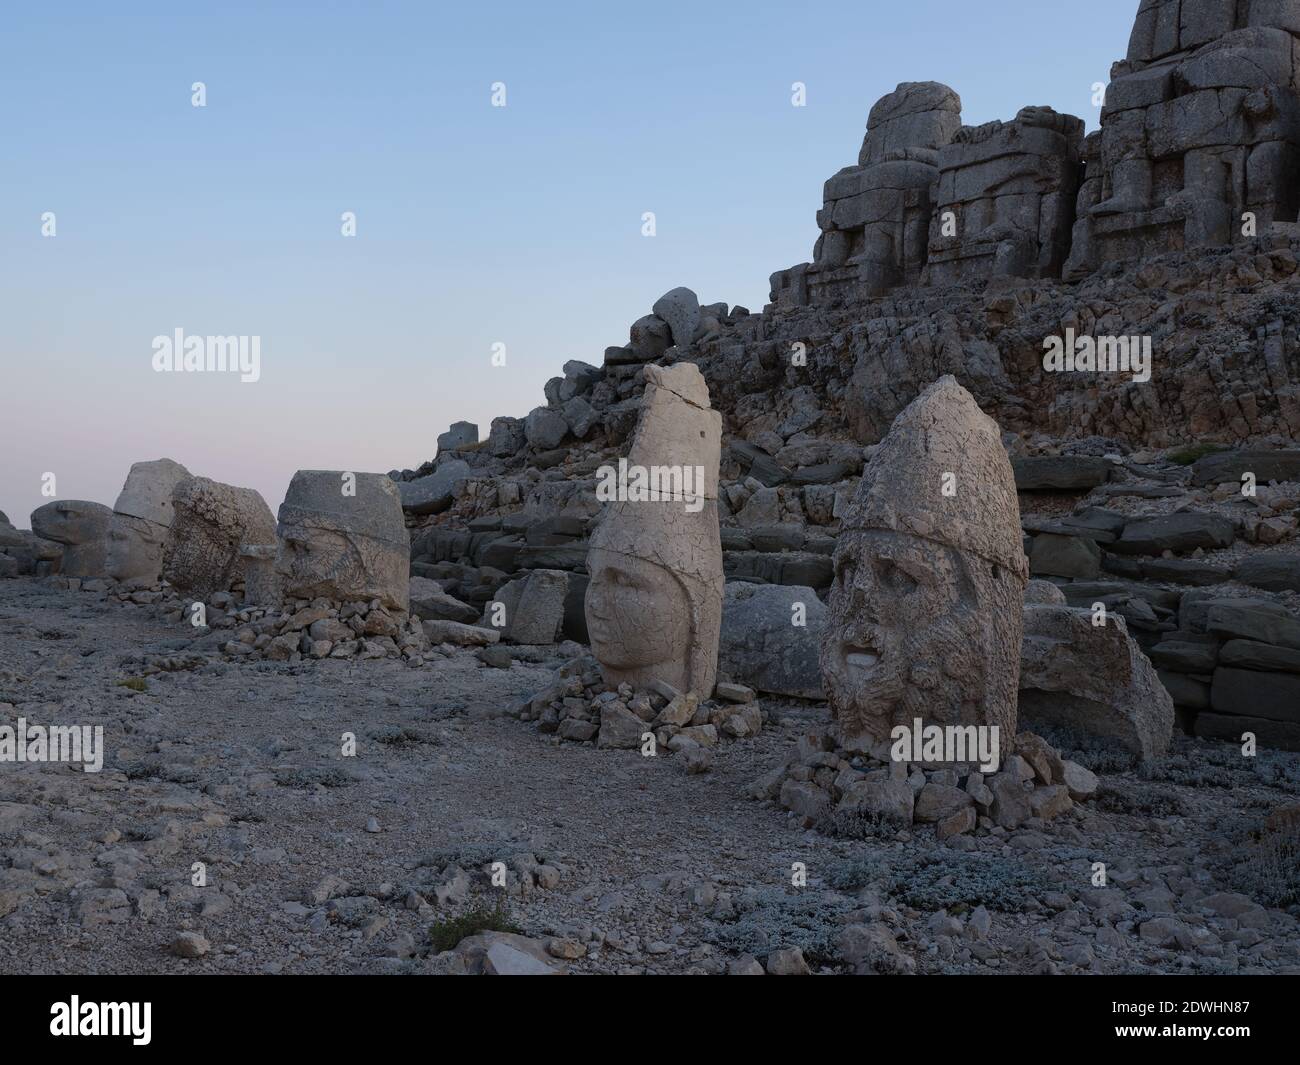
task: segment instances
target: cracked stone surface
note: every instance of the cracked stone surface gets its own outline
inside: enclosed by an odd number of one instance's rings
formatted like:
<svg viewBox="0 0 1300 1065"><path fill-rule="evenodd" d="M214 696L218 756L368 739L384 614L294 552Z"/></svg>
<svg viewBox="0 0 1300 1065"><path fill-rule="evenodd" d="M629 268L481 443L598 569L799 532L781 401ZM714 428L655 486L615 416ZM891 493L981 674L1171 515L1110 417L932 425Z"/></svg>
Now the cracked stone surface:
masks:
<svg viewBox="0 0 1300 1065"><path fill-rule="evenodd" d="M922 718L927 724L1000 726L1005 737L1015 735L1023 595L1028 580L1013 473L996 426L952 377L944 377L925 391L896 420L867 467L834 552L835 580L831 590L821 664L831 705L847 734L885 740L894 726Z"/></svg>

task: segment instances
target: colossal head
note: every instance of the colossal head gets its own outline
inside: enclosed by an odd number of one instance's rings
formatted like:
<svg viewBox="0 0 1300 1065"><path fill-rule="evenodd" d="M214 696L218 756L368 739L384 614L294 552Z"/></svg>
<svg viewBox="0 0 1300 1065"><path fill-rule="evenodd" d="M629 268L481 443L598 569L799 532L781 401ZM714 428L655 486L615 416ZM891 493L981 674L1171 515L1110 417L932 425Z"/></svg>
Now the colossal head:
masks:
<svg viewBox="0 0 1300 1065"><path fill-rule="evenodd" d="M589 583L584 607L592 648L608 683L642 685L657 679L706 697L712 693L716 675L724 577L716 497L721 431L721 416L710 408L707 385L695 364L681 363L669 368L647 366L642 410L627 462L626 491L611 503L592 537L588 557ZM685 486L687 476L693 492L656 491L657 498L642 498L640 486Z"/></svg>
<svg viewBox="0 0 1300 1065"><path fill-rule="evenodd" d="M173 493L174 518L164 547L162 576L182 593L205 598L219 591L228 591L235 582L243 578L244 563L241 549L246 545L271 546L275 544L275 520L265 501L255 490L225 485L201 476L179 482Z"/></svg>
<svg viewBox="0 0 1300 1065"><path fill-rule="evenodd" d="M997 427L953 377L947 375L924 391L896 420L866 470L838 541L821 666L832 710L847 736L866 735L878 742L888 739L891 728L920 718L927 724L998 725L1006 738L1015 733L1023 594L1028 578L1013 474Z"/></svg>
<svg viewBox="0 0 1300 1065"><path fill-rule="evenodd" d="M295 473L279 513L277 570L285 596L306 599L321 597L343 602L378 599L387 607L407 612L409 605L409 539L396 483L383 474L301 470Z"/></svg>
<svg viewBox="0 0 1300 1065"><path fill-rule="evenodd" d="M140 580L152 583L159 579L164 545L174 514L172 495L176 485L192 476L186 468L170 459L163 459L133 464L115 505L109 526L105 565L107 575L121 581Z"/></svg>
<svg viewBox="0 0 1300 1065"><path fill-rule="evenodd" d="M31 528L36 537L63 545L60 573L72 577L100 577L104 575L108 532L113 512L109 507L99 503L81 500L57 500L37 508L31 515Z"/></svg>

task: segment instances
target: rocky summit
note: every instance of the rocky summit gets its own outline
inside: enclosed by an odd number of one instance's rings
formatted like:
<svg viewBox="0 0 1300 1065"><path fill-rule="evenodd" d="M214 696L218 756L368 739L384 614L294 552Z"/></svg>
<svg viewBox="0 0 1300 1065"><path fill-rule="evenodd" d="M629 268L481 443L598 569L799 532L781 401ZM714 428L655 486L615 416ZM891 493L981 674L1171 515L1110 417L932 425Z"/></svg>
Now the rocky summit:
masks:
<svg viewBox="0 0 1300 1065"><path fill-rule="evenodd" d="M964 125L959 92L936 81L903 82L869 108L857 159L825 181L811 261L775 270L763 309L704 301L688 286L649 294L625 339L562 366L531 411L448 425L406 469L299 469L275 517L262 496L157 454L131 465L116 501L50 500L21 528L0 517L0 971L25 973L760 974L1300 974L1300 72L1300 0L1143 0L1092 133L1081 118L1035 104L990 124Z"/></svg>

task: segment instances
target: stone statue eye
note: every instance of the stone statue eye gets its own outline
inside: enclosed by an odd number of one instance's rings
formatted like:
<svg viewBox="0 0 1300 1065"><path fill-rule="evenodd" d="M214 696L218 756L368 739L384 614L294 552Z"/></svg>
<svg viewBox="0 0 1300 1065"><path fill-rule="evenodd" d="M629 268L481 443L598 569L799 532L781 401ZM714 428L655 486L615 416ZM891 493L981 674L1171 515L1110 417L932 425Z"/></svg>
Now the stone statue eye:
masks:
<svg viewBox="0 0 1300 1065"><path fill-rule="evenodd" d="M878 579L883 586L898 595L906 595L916 590L918 583L913 577L892 561L887 559L879 559L876 563L876 572Z"/></svg>

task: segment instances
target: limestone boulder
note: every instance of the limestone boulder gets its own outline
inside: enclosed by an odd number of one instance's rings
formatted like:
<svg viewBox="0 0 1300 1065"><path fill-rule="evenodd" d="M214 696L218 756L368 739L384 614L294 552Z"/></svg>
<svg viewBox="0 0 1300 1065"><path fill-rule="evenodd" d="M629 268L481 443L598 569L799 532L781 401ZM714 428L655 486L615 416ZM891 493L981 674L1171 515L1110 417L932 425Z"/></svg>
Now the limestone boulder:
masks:
<svg viewBox="0 0 1300 1065"><path fill-rule="evenodd" d="M719 655L719 669L734 681L761 692L811 699L825 698L819 660L826 619L826 608L812 588L729 582L725 587Z"/></svg>
<svg viewBox="0 0 1300 1065"><path fill-rule="evenodd" d="M1028 596L1024 608L1024 635L1020 666L1019 716L1023 728L1041 725L1065 727L1109 739L1149 761L1163 755L1169 746L1174 720L1173 700L1158 679L1155 668L1129 634L1124 618L1110 613L1103 626L1094 625L1090 609L1075 609L1058 602L1032 601Z"/></svg>
<svg viewBox="0 0 1300 1065"><path fill-rule="evenodd" d="M432 474L412 481L398 482L398 488L402 509L417 515L439 514L449 508L453 502L456 483L472 477L472 469L465 460L453 459L440 464Z"/></svg>

